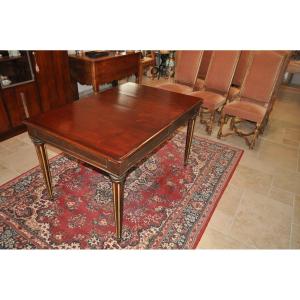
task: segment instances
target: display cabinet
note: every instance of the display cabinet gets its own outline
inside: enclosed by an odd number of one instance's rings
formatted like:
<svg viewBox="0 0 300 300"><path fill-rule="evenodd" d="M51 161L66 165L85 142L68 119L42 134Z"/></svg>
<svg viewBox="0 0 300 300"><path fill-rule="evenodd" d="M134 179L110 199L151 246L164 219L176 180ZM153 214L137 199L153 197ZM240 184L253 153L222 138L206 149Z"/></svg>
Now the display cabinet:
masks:
<svg viewBox="0 0 300 300"><path fill-rule="evenodd" d="M71 81L67 51L36 51L2 50L0 53L0 140L10 137L26 130L22 120L38 114L44 111L50 110L71 102L78 97L78 93L77 89Z"/></svg>
<svg viewBox="0 0 300 300"><path fill-rule="evenodd" d="M26 83L34 81L34 76L30 59L29 52L27 51L20 51L0 51L0 80L1 88L3 89L12 87Z"/></svg>

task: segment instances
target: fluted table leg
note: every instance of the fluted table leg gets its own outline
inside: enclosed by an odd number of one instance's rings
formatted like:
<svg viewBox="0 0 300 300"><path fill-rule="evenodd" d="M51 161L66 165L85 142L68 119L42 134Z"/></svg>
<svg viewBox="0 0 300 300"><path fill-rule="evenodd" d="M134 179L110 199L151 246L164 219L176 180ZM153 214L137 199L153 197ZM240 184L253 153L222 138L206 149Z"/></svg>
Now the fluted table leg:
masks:
<svg viewBox="0 0 300 300"><path fill-rule="evenodd" d="M189 120L188 123L186 138L185 154L184 159L184 164L186 167L188 159L190 154L190 150L192 142L194 129L195 125L196 117L193 117L195 118Z"/></svg>
<svg viewBox="0 0 300 300"><path fill-rule="evenodd" d="M35 146L36 151L39 161L40 165L44 178L47 188L50 198L53 199L53 195L52 184L50 169L49 163L44 143L36 139L32 139Z"/></svg>
<svg viewBox="0 0 300 300"><path fill-rule="evenodd" d="M114 214L116 230L116 236L118 240L121 240L122 230L122 225L123 209L123 205L124 187L125 177L116 177L112 175L110 177L112 181L113 200L114 202Z"/></svg>

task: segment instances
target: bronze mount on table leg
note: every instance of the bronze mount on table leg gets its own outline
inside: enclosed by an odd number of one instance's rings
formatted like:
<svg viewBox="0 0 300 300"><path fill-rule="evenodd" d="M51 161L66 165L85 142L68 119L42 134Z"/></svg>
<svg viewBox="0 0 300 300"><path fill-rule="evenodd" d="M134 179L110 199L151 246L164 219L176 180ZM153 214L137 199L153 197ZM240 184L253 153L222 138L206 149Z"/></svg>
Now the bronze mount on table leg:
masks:
<svg viewBox="0 0 300 300"><path fill-rule="evenodd" d="M53 199L52 183L50 169L49 163L46 150L45 148L45 144L41 141L35 138L31 138L35 146L36 151L40 165L44 178L50 198Z"/></svg>
<svg viewBox="0 0 300 300"><path fill-rule="evenodd" d="M190 154L190 150L192 142L194 129L195 126L196 116L194 117L188 121L188 125L187 129L186 140L185 152L184 161L184 166L188 165L187 164L188 159Z"/></svg>
<svg viewBox="0 0 300 300"><path fill-rule="evenodd" d="M124 189L125 176L119 177L111 175L110 176L112 183L113 198L114 204L114 216L115 220L116 232L117 240L119 241L121 240L122 230L123 205Z"/></svg>

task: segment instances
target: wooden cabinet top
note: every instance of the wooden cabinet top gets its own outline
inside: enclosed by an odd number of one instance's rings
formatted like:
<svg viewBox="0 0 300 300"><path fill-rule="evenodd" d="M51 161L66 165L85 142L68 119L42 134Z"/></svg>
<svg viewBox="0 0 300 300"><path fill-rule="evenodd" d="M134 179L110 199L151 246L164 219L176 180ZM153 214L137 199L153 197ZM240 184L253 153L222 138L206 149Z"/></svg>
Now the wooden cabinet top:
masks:
<svg viewBox="0 0 300 300"><path fill-rule="evenodd" d="M69 54L70 59L72 59L89 62L95 62L107 60L112 59L114 59L125 56L140 56L140 53L136 52L125 53L113 51L107 51L108 53L108 55L101 57L95 58L91 58L85 55L81 55Z"/></svg>

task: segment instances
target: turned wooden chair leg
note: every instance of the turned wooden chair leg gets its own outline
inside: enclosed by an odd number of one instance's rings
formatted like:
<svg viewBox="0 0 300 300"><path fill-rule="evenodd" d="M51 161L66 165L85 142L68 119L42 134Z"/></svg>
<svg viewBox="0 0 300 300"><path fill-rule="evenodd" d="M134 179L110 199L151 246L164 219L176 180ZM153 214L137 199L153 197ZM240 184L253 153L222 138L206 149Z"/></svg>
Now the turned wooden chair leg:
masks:
<svg viewBox="0 0 300 300"><path fill-rule="evenodd" d="M261 134L263 134L266 127L268 123L269 119L269 115L266 115L266 116L262 123L260 127L260 130L259 130Z"/></svg>
<svg viewBox="0 0 300 300"><path fill-rule="evenodd" d="M257 124L256 127L253 137L253 138L249 146L249 149L252 149L250 150L254 149L255 144L260 131L260 124Z"/></svg>
<svg viewBox="0 0 300 300"><path fill-rule="evenodd" d="M227 124L229 119L229 116L227 115L225 115L224 123Z"/></svg>
<svg viewBox="0 0 300 300"><path fill-rule="evenodd" d="M201 124L205 123L204 122L203 117L203 109L204 108L200 107L199 114L199 119Z"/></svg>
<svg viewBox="0 0 300 300"><path fill-rule="evenodd" d="M222 112L220 120L220 126L217 136L218 140L219 139L223 136L223 127L225 123L226 118L227 116Z"/></svg>
<svg viewBox="0 0 300 300"><path fill-rule="evenodd" d="M232 117L230 121L230 130L234 130L235 118L236 117Z"/></svg>
<svg viewBox="0 0 300 300"><path fill-rule="evenodd" d="M264 128L265 129L267 123L265 121L261 126L259 132L261 134L265 133L264 132Z"/></svg>
<svg viewBox="0 0 300 300"><path fill-rule="evenodd" d="M215 119L215 111L214 111L209 114L211 114L210 117L209 121L208 121L206 126L206 130L209 135L211 135L214 121Z"/></svg>
<svg viewBox="0 0 300 300"><path fill-rule="evenodd" d="M221 124L221 118L223 114L224 104L219 112L220 114L220 116L218 122L218 126L222 125ZM224 120L225 122L226 124L226 119Z"/></svg>

